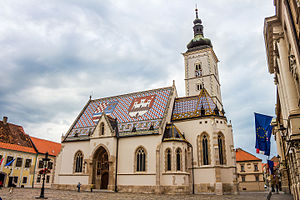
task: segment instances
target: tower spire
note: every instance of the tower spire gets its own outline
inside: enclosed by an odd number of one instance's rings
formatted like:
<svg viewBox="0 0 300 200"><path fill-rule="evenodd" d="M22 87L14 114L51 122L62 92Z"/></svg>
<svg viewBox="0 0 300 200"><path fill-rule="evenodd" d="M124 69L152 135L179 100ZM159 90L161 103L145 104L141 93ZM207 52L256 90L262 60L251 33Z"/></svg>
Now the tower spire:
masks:
<svg viewBox="0 0 300 200"><path fill-rule="evenodd" d="M198 19L198 13L197 4L195 4L195 9L196 15L196 19Z"/></svg>

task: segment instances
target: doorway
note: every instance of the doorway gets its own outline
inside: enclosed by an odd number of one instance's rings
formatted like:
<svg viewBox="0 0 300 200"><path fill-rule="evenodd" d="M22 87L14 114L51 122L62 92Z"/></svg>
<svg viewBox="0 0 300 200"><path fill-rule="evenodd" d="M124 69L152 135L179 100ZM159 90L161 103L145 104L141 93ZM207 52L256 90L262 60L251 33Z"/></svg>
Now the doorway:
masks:
<svg viewBox="0 0 300 200"><path fill-rule="evenodd" d="M6 174L1 172L0 173L0 188L3 187L4 187L5 183Z"/></svg>
<svg viewBox="0 0 300 200"><path fill-rule="evenodd" d="M93 175L92 182L95 187L95 189L106 189L108 188L109 176L109 169L108 154L106 150L102 147L99 147L95 153L93 159Z"/></svg>

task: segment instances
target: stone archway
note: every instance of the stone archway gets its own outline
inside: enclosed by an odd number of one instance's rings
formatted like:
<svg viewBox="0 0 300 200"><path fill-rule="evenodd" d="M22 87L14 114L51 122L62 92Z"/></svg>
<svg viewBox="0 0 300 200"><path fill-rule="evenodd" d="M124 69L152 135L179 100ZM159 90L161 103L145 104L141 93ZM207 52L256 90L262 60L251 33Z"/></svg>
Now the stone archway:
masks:
<svg viewBox="0 0 300 200"><path fill-rule="evenodd" d="M93 158L93 167L92 184L94 185L95 189L108 189L109 177L109 159L108 161L109 156L107 151L106 150L106 149L101 146L95 152Z"/></svg>

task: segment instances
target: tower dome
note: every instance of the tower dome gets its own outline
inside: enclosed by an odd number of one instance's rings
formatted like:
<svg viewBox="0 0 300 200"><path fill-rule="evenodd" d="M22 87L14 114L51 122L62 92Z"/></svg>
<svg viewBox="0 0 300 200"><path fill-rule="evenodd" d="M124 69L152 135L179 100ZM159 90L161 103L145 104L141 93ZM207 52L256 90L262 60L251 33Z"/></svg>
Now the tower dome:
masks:
<svg viewBox="0 0 300 200"><path fill-rule="evenodd" d="M194 31L194 38L188 43L187 48L188 48L187 52L194 51L194 50L198 50L206 48L212 47L212 45L210 39L206 38L204 38L203 29L203 27L201 19L198 18L198 10L197 8L195 9L196 13L196 19L193 21L194 25L193 29Z"/></svg>

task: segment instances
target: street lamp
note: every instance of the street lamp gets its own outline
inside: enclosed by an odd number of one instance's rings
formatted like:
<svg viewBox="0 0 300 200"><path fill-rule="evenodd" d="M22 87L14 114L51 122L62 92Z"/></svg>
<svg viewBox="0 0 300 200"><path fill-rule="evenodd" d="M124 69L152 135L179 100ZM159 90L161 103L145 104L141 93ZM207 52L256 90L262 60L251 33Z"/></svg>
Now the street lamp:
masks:
<svg viewBox="0 0 300 200"><path fill-rule="evenodd" d="M43 171L43 176L42 181L43 179L42 185L41 192L39 197L36 197L36 199L47 199L47 197L44 197L44 188L45 190L44 186L45 180L45 176L47 169L47 164L50 159L48 157L48 152L46 152L45 156L46 157L42 159L44 165L42 166L44 166Z"/></svg>

